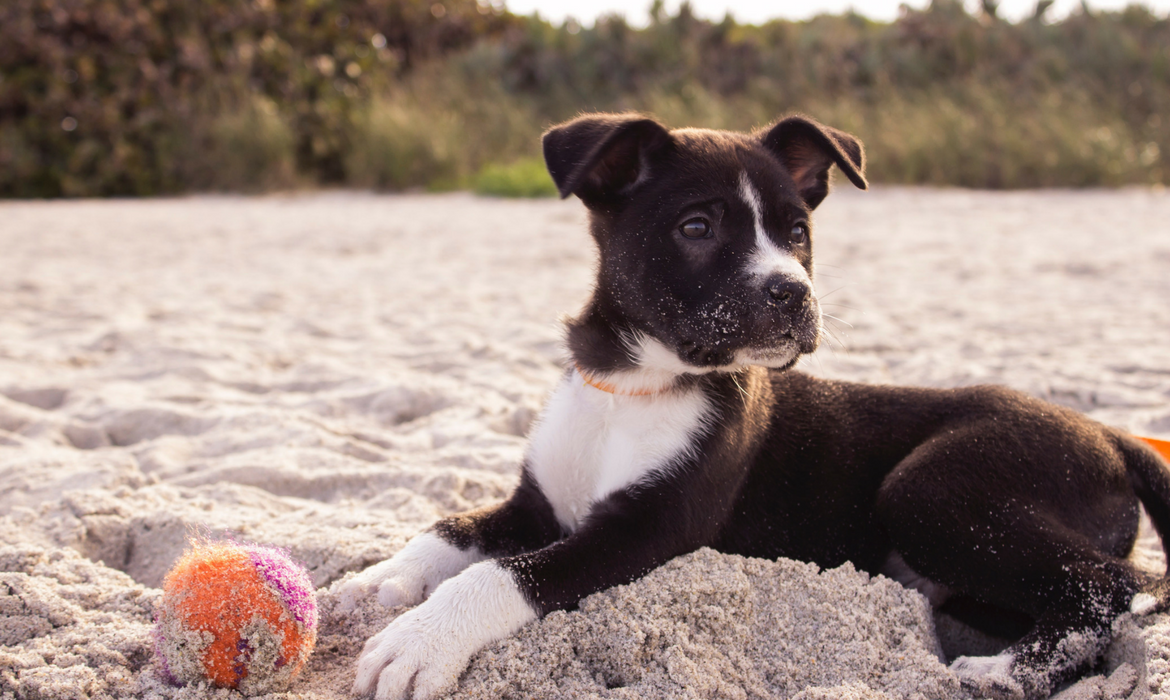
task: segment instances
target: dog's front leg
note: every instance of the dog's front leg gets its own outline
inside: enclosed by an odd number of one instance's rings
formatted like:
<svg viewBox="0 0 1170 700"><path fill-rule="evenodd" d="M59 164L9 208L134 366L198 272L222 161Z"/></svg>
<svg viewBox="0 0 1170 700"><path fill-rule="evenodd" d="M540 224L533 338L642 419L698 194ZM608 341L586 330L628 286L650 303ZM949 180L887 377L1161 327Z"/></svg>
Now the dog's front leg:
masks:
<svg viewBox="0 0 1170 700"><path fill-rule="evenodd" d="M411 539L404 548L389 559L369 567L357 575L337 584L332 592L340 598L342 610L352 610L360 600L376 593L380 603L387 607L416 605L426 599L442 582L484 559L535 550L548 544L561 534L552 509L525 469L519 485L507 501L441 520L429 529Z"/></svg>
<svg viewBox="0 0 1170 700"><path fill-rule="evenodd" d="M529 604L512 573L496 560L477 563L439 585L428 600L397 618L367 642L358 662L354 693L364 695L376 690L376 700L425 700L436 697L454 684L474 653L484 646L512 634L537 617L537 611Z"/></svg>
<svg viewBox="0 0 1170 700"><path fill-rule="evenodd" d="M583 597L611 586L630 582L673 557L695 549L711 540L720 517L696 517L685 504L676 503L664 488L641 498L628 491L620 491L595 504L582 526L572 534L541 550L478 563L440 585L426 602L399 617L367 642L358 664L355 692L364 695L376 690L377 700L426 700L452 688L474 653L484 646L508 636L549 611L571 607Z"/></svg>

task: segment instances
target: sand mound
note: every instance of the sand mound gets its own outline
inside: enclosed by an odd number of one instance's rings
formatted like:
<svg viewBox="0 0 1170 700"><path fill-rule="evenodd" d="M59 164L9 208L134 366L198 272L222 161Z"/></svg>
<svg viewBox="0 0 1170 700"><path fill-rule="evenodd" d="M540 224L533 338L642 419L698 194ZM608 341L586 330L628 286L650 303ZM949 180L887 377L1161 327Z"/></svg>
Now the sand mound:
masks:
<svg viewBox="0 0 1170 700"><path fill-rule="evenodd" d="M578 202L501 202L460 195L385 197L340 193L286 198L199 198L130 202L0 202L0 498L0 698L237 697L228 691L167 688L152 671L150 631L156 588L192 533L221 535L288 548L321 587L388 556L437 517L500 500L515 483L527 426L563 368L557 315L575 309L589 288L592 253ZM1148 192L986 193L881 188L871 193L838 192L818 210L818 283L825 310L851 324L828 323L847 351L830 342L803 369L837 378L941 386L1005 383L1130 430L1170 437L1170 196ZM853 698L954 697L954 680L934 654L993 653L1006 642L975 635L944 616L930 621L918 595L846 569L823 572L792 562L760 562L702 552L673 561L644 580L590 597L579 611L551 615L476 657L458 692L465 697L702 697ZM1170 617L1122 621L1107 657L1064 697L1099 700L1170 692ZM343 615L323 587L318 650L288 698L346 698L363 640L401 612L372 605ZM1147 537L1138 557L1149 570L1164 566L1156 542Z"/></svg>
<svg viewBox="0 0 1170 700"><path fill-rule="evenodd" d="M942 699L958 697L958 680L943 667L928 606L922 597L885 578L872 579L848 565L822 573L813 565L784 560L774 562L731 556L705 549L676 559L637 582L596 594L583 601L577 613L555 612L476 658L461 683L459 695L474 698L568 697L572 696L702 698L726 697L787 698L841 697L845 688L868 688L874 698Z"/></svg>

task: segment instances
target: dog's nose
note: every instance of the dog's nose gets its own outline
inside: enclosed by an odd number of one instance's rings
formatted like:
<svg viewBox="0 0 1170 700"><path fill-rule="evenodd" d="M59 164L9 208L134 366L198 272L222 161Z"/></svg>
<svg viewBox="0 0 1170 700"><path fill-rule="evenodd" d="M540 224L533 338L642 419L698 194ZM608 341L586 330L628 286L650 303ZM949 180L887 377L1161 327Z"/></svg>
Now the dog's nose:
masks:
<svg viewBox="0 0 1170 700"><path fill-rule="evenodd" d="M808 303L811 291L807 284L797 281L778 279L773 279L766 282L765 288L770 297L776 302L779 307L785 310L793 310L801 308Z"/></svg>

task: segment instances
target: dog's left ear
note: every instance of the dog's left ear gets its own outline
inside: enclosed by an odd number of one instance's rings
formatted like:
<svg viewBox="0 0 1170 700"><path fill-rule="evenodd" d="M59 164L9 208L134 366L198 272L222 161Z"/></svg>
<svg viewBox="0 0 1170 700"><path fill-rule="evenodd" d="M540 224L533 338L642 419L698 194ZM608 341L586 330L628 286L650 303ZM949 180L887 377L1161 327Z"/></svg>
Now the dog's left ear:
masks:
<svg viewBox="0 0 1170 700"><path fill-rule="evenodd" d="M867 182L864 176L865 158L862 142L849 134L820 124L806 117L792 116L780 121L768 129L760 138L763 145L773 153L787 169L795 182L801 196L811 209L815 209L828 194L828 171L835 162L854 185L861 189L867 189Z"/></svg>

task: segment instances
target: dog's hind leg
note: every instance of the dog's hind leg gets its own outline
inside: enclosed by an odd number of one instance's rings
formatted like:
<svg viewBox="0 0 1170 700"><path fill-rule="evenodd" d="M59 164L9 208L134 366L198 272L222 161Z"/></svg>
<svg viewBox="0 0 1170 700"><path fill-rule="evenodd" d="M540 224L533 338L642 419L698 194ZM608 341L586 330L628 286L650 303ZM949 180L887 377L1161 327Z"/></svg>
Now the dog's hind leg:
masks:
<svg viewBox="0 0 1170 700"><path fill-rule="evenodd" d="M977 543L957 537L952 542L955 559L965 563L937 567L931 557L924 557L914 537L892 533L895 545L914 569L954 590L995 606L1022 611L1037 621L1027 634L996 657L959 657L951 665L965 687L979 696L1015 700L1045 698L1059 684L1096 660L1111 639L1113 621L1127 610L1140 585L1139 576L1128 562L1093 551L1079 536L1051 525L1031 533L1044 538L1014 532L1018 556L1005 556L992 539Z"/></svg>
<svg viewBox="0 0 1170 700"><path fill-rule="evenodd" d="M1128 562L1094 552L1080 536L1053 525L1031 534L1043 534L1044 541L1016 532L1022 557L1004 556L993 543L955 542L955 556L967 563L947 571L933 567L907 536L894 536L901 553L915 569L961 593L1002 608L1022 611L1037 620L1030 631L996 657L960 657L950 665L966 689L981 697L1017 700L1047 698L1056 686L1096 660L1111 640L1113 620L1127 610L1140 585L1139 576Z"/></svg>
<svg viewBox="0 0 1170 700"><path fill-rule="evenodd" d="M1083 475L1077 487L1093 495L1077 505L1077 515L1070 515L1067 493L1054 500L1040 499L1030 483L1013 484L1001 469L990 483L992 471L973 459L960 464L952 459L943 471L937 454L973 454L955 441L941 441L907 458L888 476L878 493L876 512L894 548L915 572L958 593L992 606L1021 612L1035 620L1033 629L997 657L960 657L951 665L965 687L977 696L1031 700L1047 697L1057 685L1097 659L1110 640L1114 619L1127 610L1140 587L1141 577L1117 552L1102 553L1102 542L1127 541L1131 520L1136 521L1136 501L1124 482L1117 487L1104 472ZM1114 522L1116 533L1101 536L1101 522ZM996 501L990 506L985 494L995 492Z"/></svg>
<svg viewBox="0 0 1170 700"><path fill-rule="evenodd" d="M996 657L959 657L951 665L965 687L981 696L1001 698L1046 698L1056 686L1096 660L1112 638L1112 622L1129 607L1129 602L1138 588L1137 577L1124 561L1081 562L1063 565L1062 580L1045 586L1051 597L1047 609L1040 614L1032 630Z"/></svg>

